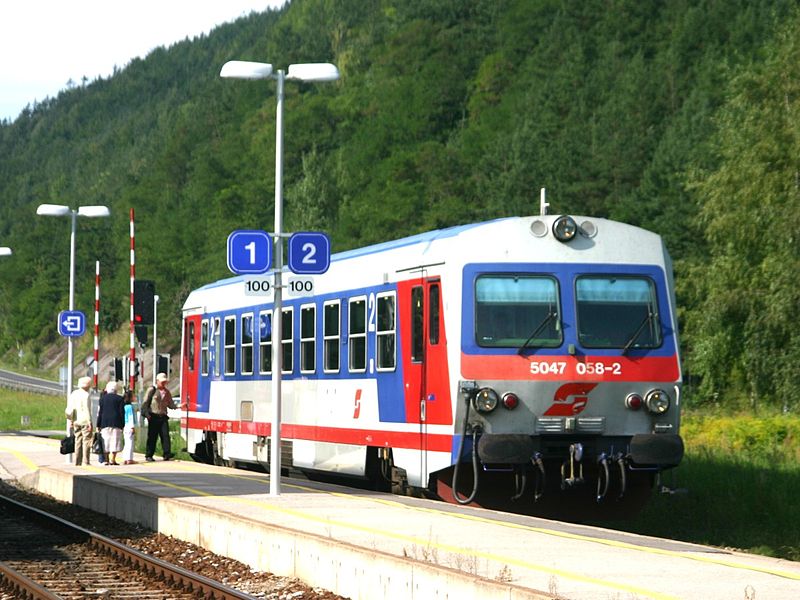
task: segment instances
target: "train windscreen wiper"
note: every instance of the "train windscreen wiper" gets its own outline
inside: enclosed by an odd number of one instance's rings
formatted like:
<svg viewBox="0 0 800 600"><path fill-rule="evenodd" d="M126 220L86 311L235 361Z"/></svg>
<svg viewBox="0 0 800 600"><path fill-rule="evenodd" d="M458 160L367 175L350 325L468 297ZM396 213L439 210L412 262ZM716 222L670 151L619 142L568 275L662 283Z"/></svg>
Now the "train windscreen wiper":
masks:
<svg viewBox="0 0 800 600"><path fill-rule="evenodd" d="M557 312L551 309L544 318L534 330L518 350L517 354L521 355L528 346L528 345L545 327L549 322L557 316Z"/></svg>
<svg viewBox="0 0 800 600"><path fill-rule="evenodd" d="M627 353L634 343L639 337L647 324L651 322L654 318L655 314L652 310L648 308L648 313L639 325L633 334L626 343L623 347L621 352L623 356Z"/></svg>

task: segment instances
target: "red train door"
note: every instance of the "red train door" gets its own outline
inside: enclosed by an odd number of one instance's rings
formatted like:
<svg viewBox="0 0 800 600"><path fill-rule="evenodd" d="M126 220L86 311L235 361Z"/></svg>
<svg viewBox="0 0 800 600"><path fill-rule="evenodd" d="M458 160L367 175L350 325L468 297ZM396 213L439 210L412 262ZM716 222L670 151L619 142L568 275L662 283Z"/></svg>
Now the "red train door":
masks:
<svg viewBox="0 0 800 600"><path fill-rule="evenodd" d="M423 277L410 285L410 334L409 355L405 357L408 370L406 402L408 421L419 423L420 445L420 467L423 483L428 478L427 451L443 450L430 440L429 425L452 424L452 413L449 388L449 374L441 288L439 277Z"/></svg>
<svg viewBox="0 0 800 600"><path fill-rule="evenodd" d="M181 374L181 402L185 409L192 411L196 410L198 398L199 359L200 353L201 315L186 316L184 323Z"/></svg>

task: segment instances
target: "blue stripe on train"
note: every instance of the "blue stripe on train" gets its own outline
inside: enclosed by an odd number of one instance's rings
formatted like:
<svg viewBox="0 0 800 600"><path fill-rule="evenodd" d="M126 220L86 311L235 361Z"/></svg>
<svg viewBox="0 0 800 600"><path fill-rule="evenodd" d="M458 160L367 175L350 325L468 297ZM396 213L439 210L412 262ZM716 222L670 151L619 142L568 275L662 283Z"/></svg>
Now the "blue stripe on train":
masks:
<svg viewBox="0 0 800 600"><path fill-rule="evenodd" d="M287 381L308 379L333 380L375 379L378 393L379 420L383 422L406 422L404 395L402 355L404 343L400 338L399 325L396 334L396 367L394 371L380 372L376 370L370 371L370 365L375 365L376 350L376 335L367 329L367 372L351 372L347 369L349 348L347 341L349 325L348 299L397 290L396 285L387 284L379 286L348 290L345 294L332 294L316 296L312 298L283 299L282 308L293 308L293 348L292 373L282 373L281 379ZM325 301L341 300L340 328L340 368L338 373L326 373L322 370L324 347L320 334L316 337L315 350L315 371L311 373L301 373L299 368L300 346L300 321L298 317L301 306L315 305L316 332L323 332L323 309ZM197 412L209 412L211 381L271 381L271 375L257 373L260 362L260 349L258 336L254 336L253 351L254 374L241 376L241 319L243 315L252 314L257 324L260 311L272 309L272 304L257 304L229 311L202 314L201 319L219 318L223 328L225 317L236 316L237 332L235 359L236 363L235 375L225 375L225 364L220 364L219 375L215 375L215 354L213 345L209 347L209 375L199 375ZM219 338L224 343L224 331ZM224 358L224 347L219 354ZM210 335L213 344L214 335ZM370 316L368 307L368 321Z"/></svg>

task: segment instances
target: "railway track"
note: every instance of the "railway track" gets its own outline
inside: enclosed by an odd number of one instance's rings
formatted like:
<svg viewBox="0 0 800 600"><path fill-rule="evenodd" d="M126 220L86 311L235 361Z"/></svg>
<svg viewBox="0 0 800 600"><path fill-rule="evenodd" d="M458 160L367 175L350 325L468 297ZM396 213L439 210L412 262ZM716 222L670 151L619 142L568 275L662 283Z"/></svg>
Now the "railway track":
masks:
<svg viewBox="0 0 800 600"><path fill-rule="evenodd" d="M0 598L66 599L86 597L189 600L201 597L225 600L243 600L254 597L178 566L148 555L101 535L0 494Z"/></svg>
<svg viewBox="0 0 800 600"><path fill-rule="evenodd" d="M142 553L155 557L236 589L243 593L267 600L344 600L342 597L322 588L310 586L296 578L279 576L268 572L255 571L238 561L216 554L197 546L100 513L60 501L0 479L0 494L59 517L84 528L109 537ZM0 543L6 538L0 528ZM0 600L7 599L0 589Z"/></svg>

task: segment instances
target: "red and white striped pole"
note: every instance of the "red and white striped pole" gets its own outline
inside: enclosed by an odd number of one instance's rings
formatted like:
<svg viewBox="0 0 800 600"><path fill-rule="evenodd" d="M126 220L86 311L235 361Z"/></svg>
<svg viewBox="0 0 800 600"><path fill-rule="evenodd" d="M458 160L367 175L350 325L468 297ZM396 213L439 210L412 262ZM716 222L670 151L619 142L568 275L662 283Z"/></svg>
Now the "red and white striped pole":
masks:
<svg viewBox="0 0 800 600"><path fill-rule="evenodd" d="M96 260L95 289L95 301L94 324L94 351L93 374L93 387L96 391L98 387L99 350L99 318L100 296L100 262Z"/></svg>
<svg viewBox="0 0 800 600"><path fill-rule="evenodd" d="M129 366L131 367L136 358L135 349L134 307L134 292L135 270L135 248L134 225L134 210L132 207L130 210L130 357L130 361ZM131 391L135 390L136 377L129 371L129 388Z"/></svg>

